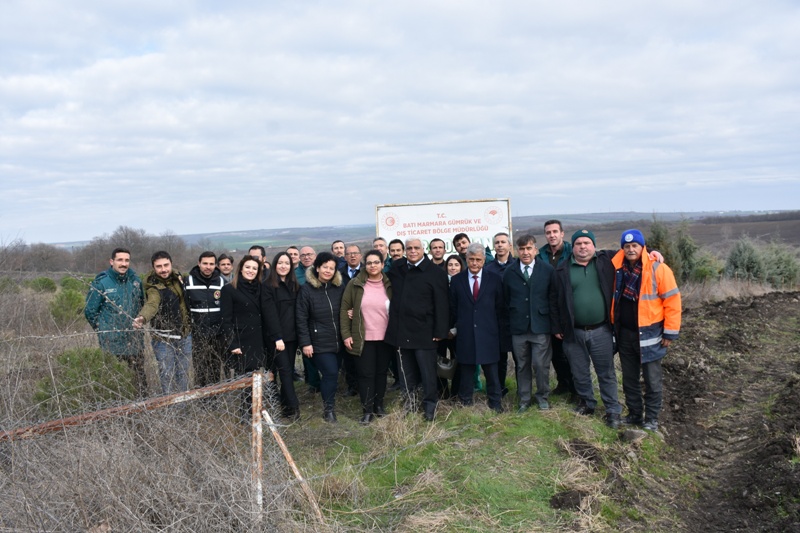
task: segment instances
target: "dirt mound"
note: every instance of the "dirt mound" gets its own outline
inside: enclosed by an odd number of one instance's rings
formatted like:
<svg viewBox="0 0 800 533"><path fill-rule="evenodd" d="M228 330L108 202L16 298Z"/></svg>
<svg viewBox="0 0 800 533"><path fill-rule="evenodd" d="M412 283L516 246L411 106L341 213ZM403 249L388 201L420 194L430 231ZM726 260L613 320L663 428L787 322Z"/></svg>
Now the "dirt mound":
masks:
<svg viewBox="0 0 800 533"><path fill-rule="evenodd" d="M675 462L684 468L695 492L673 481L672 494L688 493L680 512L686 531L800 531L800 466L796 464L800 450L800 293L772 293L761 297L726 301L686 312L680 340L664 361L665 383L665 404L661 420L667 441L676 453Z"/></svg>

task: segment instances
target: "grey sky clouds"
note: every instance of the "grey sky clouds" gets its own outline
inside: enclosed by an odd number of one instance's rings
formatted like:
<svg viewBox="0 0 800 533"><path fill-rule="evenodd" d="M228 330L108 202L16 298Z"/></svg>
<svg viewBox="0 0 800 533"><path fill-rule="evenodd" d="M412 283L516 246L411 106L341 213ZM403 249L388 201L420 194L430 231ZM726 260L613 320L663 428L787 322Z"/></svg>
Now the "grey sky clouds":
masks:
<svg viewBox="0 0 800 533"><path fill-rule="evenodd" d="M337 2L239 2L232 6L214 2L12 2L5 3L0 34L0 242L20 237L31 243L82 240L111 231L122 224L157 232L193 233L278 227L372 223L375 204L508 197L515 215L619 210L664 211L791 209L800 207L800 55L800 6L795 2L726 2L716 6L693 2Z"/></svg>

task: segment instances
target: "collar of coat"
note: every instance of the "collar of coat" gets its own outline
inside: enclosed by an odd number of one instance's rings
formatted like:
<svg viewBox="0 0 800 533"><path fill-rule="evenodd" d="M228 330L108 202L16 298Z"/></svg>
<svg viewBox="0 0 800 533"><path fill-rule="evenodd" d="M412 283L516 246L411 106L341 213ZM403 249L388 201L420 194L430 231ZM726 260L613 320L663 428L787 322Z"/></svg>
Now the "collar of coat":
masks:
<svg viewBox="0 0 800 533"><path fill-rule="evenodd" d="M319 288L323 286L323 284L318 278L315 271L313 265L306 269L306 283L310 284L313 288ZM333 278L331 284L335 286L341 286L342 282L342 277L340 272L336 270Z"/></svg>

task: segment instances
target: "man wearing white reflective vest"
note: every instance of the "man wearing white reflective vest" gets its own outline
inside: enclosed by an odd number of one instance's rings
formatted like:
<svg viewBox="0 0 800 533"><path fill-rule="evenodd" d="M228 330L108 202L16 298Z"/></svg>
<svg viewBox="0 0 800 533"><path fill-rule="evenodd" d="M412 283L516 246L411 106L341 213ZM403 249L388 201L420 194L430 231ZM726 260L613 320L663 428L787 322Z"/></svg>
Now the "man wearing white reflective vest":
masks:
<svg viewBox="0 0 800 533"><path fill-rule="evenodd" d="M658 431L658 417L662 404L662 377L661 360L671 342L678 338L681 321L681 296L673 273L667 265L650 259L646 248L643 234L637 229L623 231L621 238L621 250L611 259L615 269L615 287L612 305L612 316L623 377L623 387L628 413L622 422L633 425L641 425L645 430ZM644 377L645 387L643 408L640 374Z"/></svg>
<svg viewBox="0 0 800 533"><path fill-rule="evenodd" d="M227 345L221 329L222 317L220 312L221 290L225 283L220 271L217 267L215 253L206 250L200 255L197 266L193 267L183 283L191 317L193 337L193 362L195 387L202 387L219 382Z"/></svg>

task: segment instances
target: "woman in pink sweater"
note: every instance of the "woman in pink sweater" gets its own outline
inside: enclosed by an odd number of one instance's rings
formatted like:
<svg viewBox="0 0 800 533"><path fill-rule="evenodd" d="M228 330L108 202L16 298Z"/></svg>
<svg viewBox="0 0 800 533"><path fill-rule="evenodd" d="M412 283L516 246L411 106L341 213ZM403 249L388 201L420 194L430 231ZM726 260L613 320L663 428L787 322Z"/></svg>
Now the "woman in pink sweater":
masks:
<svg viewBox="0 0 800 533"><path fill-rule="evenodd" d="M383 271L384 262L382 254L376 250L370 250L365 255L365 268L361 270L357 276L348 283L343 296L340 314L340 323L345 346L348 352L355 356L359 393L363 409L362 424L368 424L377 416L385 416L384 402L389 361L394 354L394 348L384 341L388 320L389 303L391 296L391 283Z"/></svg>

